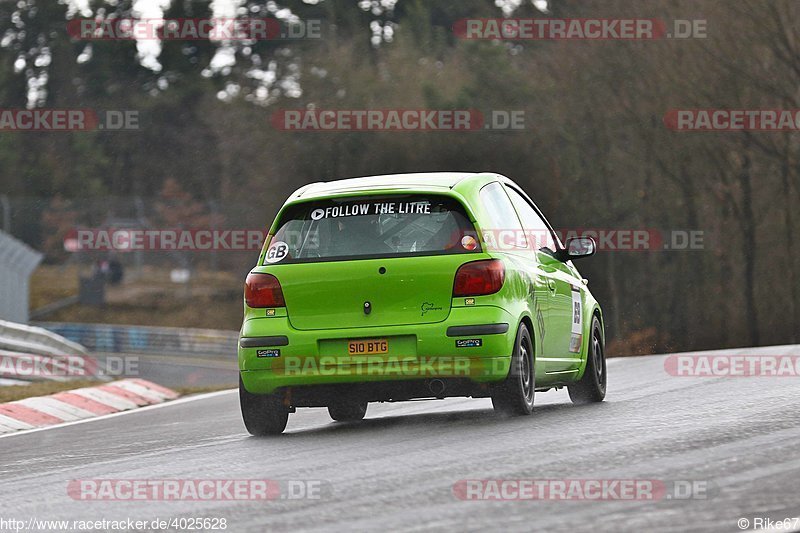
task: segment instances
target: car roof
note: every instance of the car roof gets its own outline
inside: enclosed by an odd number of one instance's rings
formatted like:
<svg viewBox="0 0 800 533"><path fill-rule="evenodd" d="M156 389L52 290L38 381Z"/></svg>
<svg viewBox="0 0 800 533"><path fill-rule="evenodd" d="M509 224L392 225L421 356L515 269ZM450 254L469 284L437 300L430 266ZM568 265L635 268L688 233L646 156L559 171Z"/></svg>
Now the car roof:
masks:
<svg viewBox="0 0 800 533"><path fill-rule="evenodd" d="M451 189L461 182L472 178L492 176L498 177L497 175L484 173L450 172L432 172L428 173L415 173L383 175L353 178L324 182L313 183L300 188L292 195L292 199L305 199L352 191L378 189L407 189L420 190Z"/></svg>

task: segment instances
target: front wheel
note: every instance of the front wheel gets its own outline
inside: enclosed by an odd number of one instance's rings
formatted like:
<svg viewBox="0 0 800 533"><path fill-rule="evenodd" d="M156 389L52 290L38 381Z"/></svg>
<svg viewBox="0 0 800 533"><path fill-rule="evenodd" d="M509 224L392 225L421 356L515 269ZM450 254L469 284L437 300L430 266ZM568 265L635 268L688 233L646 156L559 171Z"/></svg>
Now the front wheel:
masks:
<svg viewBox="0 0 800 533"><path fill-rule="evenodd" d="M533 411L535 388L535 375L533 346L529 332L525 324L521 324L518 331L512 356L510 372L505 381L494 390L491 395L493 406L496 412L507 415L530 415Z"/></svg>
<svg viewBox="0 0 800 533"><path fill-rule="evenodd" d="M285 406L281 395L273 394L252 394L246 390L240 375L239 380L239 393L242 416L246 428L251 435L258 436L278 435L284 431L288 421L289 409Z"/></svg>
<svg viewBox="0 0 800 533"><path fill-rule="evenodd" d="M592 322L592 334L590 340L586 366L583 377L577 382L568 386L569 395L574 404L594 403L603 401L605 397L607 380L605 355L600 323L595 315Z"/></svg>

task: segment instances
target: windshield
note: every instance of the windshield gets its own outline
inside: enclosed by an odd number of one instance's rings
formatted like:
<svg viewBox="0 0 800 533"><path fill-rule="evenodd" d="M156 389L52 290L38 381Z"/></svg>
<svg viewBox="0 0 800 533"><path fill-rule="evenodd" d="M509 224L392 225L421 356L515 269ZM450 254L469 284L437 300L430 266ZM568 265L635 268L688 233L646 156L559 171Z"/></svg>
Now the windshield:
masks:
<svg viewBox="0 0 800 533"><path fill-rule="evenodd" d="M283 214L278 230L271 240L263 264L370 258L469 253L480 252L476 231L458 201L450 197L430 195L404 195L400 196L382 196L335 199L306 203L291 207Z"/></svg>

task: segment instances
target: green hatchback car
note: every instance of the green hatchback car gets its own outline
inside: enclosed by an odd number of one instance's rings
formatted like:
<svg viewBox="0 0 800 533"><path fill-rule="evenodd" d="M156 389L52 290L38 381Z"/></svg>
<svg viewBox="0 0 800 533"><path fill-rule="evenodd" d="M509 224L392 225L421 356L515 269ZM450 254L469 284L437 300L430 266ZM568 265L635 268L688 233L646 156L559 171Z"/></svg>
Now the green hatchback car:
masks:
<svg viewBox="0 0 800 533"><path fill-rule="evenodd" d="M596 244L590 237L576 237L563 244L529 196L511 180L498 174L449 172L368 177L307 185L295 191L278 212L257 262L245 281L244 314L238 349L240 405L246 429L253 435L279 434L285 429L289 414L299 407L327 407L334 421L363 420L368 403L442 397L490 397L496 412L526 416L532 412L535 392L565 387L576 404L603 401L606 388L603 317L600 307L571 261L594 254Z"/></svg>

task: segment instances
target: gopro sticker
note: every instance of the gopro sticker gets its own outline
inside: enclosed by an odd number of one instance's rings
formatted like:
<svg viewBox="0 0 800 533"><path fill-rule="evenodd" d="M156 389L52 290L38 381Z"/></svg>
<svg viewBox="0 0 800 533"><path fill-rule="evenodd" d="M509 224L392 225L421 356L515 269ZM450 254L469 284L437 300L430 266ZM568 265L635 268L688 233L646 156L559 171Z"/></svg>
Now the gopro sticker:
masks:
<svg viewBox="0 0 800 533"><path fill-rule="evenodd" d="M460 339L455 341L456 348L465 348L482 347L482 339Z"/></svg>

